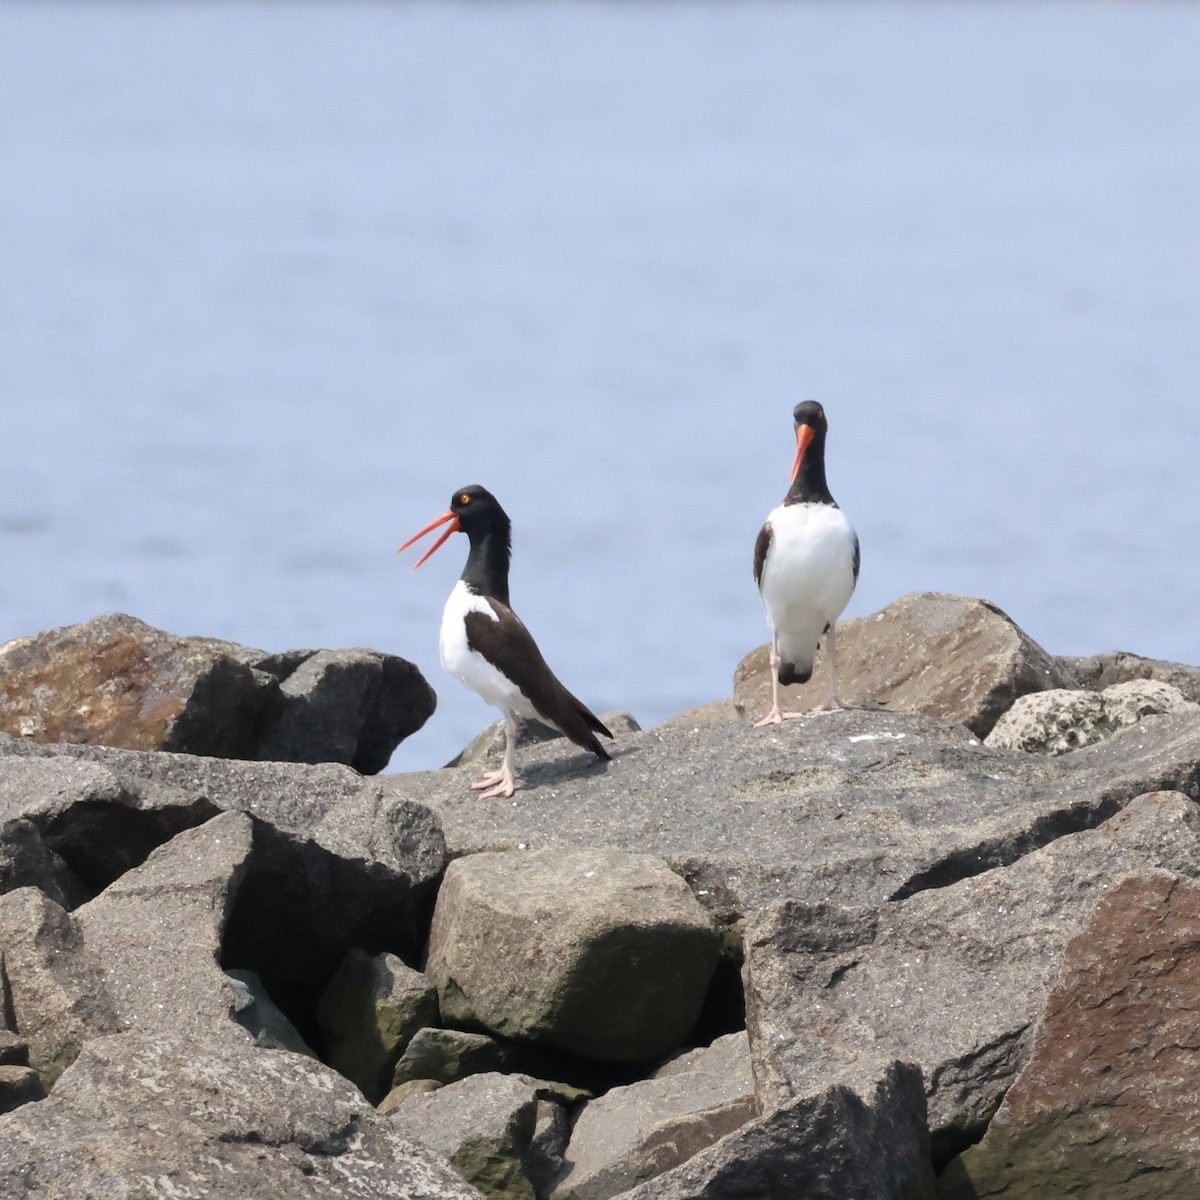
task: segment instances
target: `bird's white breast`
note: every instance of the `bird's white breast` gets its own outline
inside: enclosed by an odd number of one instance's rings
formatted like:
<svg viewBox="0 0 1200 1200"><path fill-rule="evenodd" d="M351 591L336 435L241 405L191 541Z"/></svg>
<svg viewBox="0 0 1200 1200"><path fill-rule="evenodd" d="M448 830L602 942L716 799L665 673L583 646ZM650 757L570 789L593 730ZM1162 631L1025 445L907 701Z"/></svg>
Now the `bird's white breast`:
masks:
<svg viewBox="0 0 1200 1200"><path fill-rule="evenodd" d="M470 612L480 613L492 620L499 619L485 598L472 592L461 579L453 589L444 608L439 640L441 664L465 686L479 695L488 703L506 712L510 711L523 718L535 717L536 713L519 689L483 656L469 646L466 633L465 620Z"/></svg>
<svg viewBox="0 0 1200 1200"><path fill-rule="evenodd" d="M760 590L771 629L814 646L828 624L838 619L854 591L854 532L841 510L826 503L779 505L767 517L773 533L760 578Z"/></svg>

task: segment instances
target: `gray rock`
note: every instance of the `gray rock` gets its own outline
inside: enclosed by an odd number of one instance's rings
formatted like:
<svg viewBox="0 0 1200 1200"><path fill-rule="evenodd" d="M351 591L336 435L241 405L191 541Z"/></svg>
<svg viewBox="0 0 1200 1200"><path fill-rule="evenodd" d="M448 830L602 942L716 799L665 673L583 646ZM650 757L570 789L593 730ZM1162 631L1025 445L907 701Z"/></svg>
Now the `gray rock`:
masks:
<svg viewBox="0 0 1200 1200"><path fill-rule="evenodd" d="M405 1137L426 1146L450 1160L466 1180L486 1195L500 1195L518 1200L534 1200L535 1193L524 1164L535 1128L537 1100L530 1087L509 1075L479 1073L431 1092L410 1097L387 1115L394 1128Z"/></svg>
<svg viewBox="0 0 1200 1200"><path fill-rule="evenodd" d="M435 1154L404 1139L388 1120L374 1112L356 1088L330 1069L299 1055L244 1046L186 1041L172 1035L131 1034L92 1041L45 1102L27 1105L0 1119L0 1196L44 1196L62 1200L130 1200L133 1196L218 1197L224 1200L329 1200L478 1200L479 1194Z"/></svg>
<svg viewBox="0 0 1200 1200"><path fill-rule="evenodd" d="M658 729L626 735L609 771L583 773L560 742L531 748L521 760L525 785L517 801L468 799L461 771L443 771L384 777L388 793L429 804L441 817L452 858L499 850L605 847L659 855L688 880L699 899L736 941L743 917L776 899L873 906L1009 863L1064 834L1104 822L1137 794L1164 789L1200 793L1200 720L1193 714L1149 718L1099 744L1056 759L989 749L963 727L915 715L847 711L818 715L761 730L743 724Z"/></svg>
<svg viewBox="0 0 1200 1200"><path fill-rule="evenodd" d="M24 888L0 897L0 955L4 971L0 983L0 1006L12 1014L10 1022L27 1044L29 1064L39 1073L45 1086L50 1089L89 1039L124 1029L108 996L97 960L84 944L80 931L72 916L35 888Z"/></svg>
<svg viewBox="0 0 1200 1200"><path fill-rule="evenodd" d="M1200 932L1200 887L1181 883L1176 876L1161 871L1141 878L1127 878L1102 895L1087 926L1066 948L1063 970L1037 1026L1028 1058L982 1140L949 1165L940 1182L939 1195L957 1200L1001 1195L1012 1200L1043 1200L1047 1197L1094 1196L1110 1200L1189 1200L1200 1193L1200 1141L1196 1129L1196 1079L1200 1071L1200 1050L1194 1036L1200 980L1200 957L1194 952Z"/></svg>
<svg viewBox="0 0 1200 1200"><path fill-rule="evenodd" d="M680 1057L650 1079L612 1090L585 1105L577 1117L552 1196L554 1200L607 1200L673 1168L758 1115L747 1035L743 1032L723 1037L709 1047Z"/></svg>
<svg viewBox="0 0 1200 1200"><path fill-rule="evenodd" d="M328 1039L326 1061L341 1073L355 1082L372 1102L377 1103L390 1088L396 1063L419 1028L434 1026L438 1019L437 993L425 975L406 966L397 956L385 953L372 956L355 947L349 951L323 993L317 1009L317 1018Z"/></svg>
<svg viewBox="0 0 1200 1200"><path fill-rule="evenodd" d="M255 747L252 757L262 760L316 763L328 761L346 764L364 774L375 774L386 767L396 746L423 726L436 707L436 696L415 665L398 657L364 649L304 651L306 657L280 681L281 704L279 715Z"/></svg>
<svg viewBox="0 0 1200 1200"><path fill-rule="evenodd" d="M555 1100L539 1098L537 1103L535 1127L525 1159L526 1172L538 1197L549 1196L555 1178L561 1171L571 1129L570 1113L565 1105Z"/></svg>
<svg viewBox="0 0 1200 1200"><path fill-rule="evenodd" d="M437 1090L445 1085L441 1081L425 1079L413 1079L392 1088L378 1105L377 1110L382 1114L388 1113L406 1101L413 1096L425 1094Z"/></svg>
<svg viewBox="0 0 1200 1200"><path fill-rule="evenodd" d="M1108 687L1099 692L1058 689L1020 697L1000 719L985 740L993 748L1062 754L1102 740L1119 729L1134 724L1149 716L1200 710L1200 706L1187 700L1176 687L1159 681L1135 679Z"/></svg>
<svg viewBox="0 0 1200 1200"><path fill-rule="evenodd" d="M28 1043L14 1031L0 1024L0 1065L9 1066L27 1066L29 1062L29 1050ZM0 1022L8 1020L8 1013L4 1011L7 1007L6 996L0 999ZM0 990L5 986L2 981L6 978L3 957L0 953Z"/></svg>
<svg viewBox="0 0 1200 1200"><path fill-rule="evenodd" d="M623 1200L781 1200L794 1197L809 1200L932 1200L934 1189L929 1153L921 1072L910 1064L877 1062L830 1080L824 1087L754 1119L676 1167L621 1194Z"/></svg>
<svg viewBox="0 0 1200 1200"><path fill-rule="evenodd" d="M398 742L425 723L437 703L433 692L412 663L370 650L300 651L271 654L211 638L180 638L124 614L110 614L85 623L57 629L0 645L0 732L47 743L68 742L248 759L345 763L367 773L383 769Z"/></svg>
<svg viewBox="0 0 1200 1200"><path fill-rule="evenodd" d="M445 845L439 820L426 806L386 794L379 779L365 779L344 766L247 762L83 746L42 746L0 736L0 777L14 764L49 763L43 792L26 791L25 808L11 812L44 828L48 844L88 883L105 886L165 839L222 811L244 812L256 818L253 855L226 938L226 958L232 965L254 969L272 987L284 981L331 975L350 945L416 949L423 937L422 909L445 864ZM64 802L56 796L54 778L93 768L102 771L87 787L72 790ZM101 779L116 799L102 804ZM123 841L127 850L103 849Z"/></svg>
<svg viewBox="0 0 1200 1200"><path fill-rule="evenodd" d="M745 712L731 697L700 705L675 714L654 728L677 727L697 731L706 726L716 724L742 723Z"/></svg>
<svg viewBox="0 0 1200 1200"><path fill-rule="evenodd" d="M995 749L1045 753L1055 755L1066 753L1100 741L1115 729L1107 717L1105 702L1101 694L1081 690L1054 689L1019 698L1008 712L1002 715L985 740L985 744Z"/></svg>
<svg viewBox="0 0 1200 1200"><path fill-rule="evenodd" d="M760 1103L768 1110L784 1105L869 1056L891 1056L920 1065L926 1078L935 1161L942 1161L982 1132L1028 1054L1031 1030L1058 975L1067 943L1086 926L1098 897L1123 877L1165 869L1184 875L1200 874L1200 806L1180 794L1144 795L1099 828L1060 838L1016 863L876 909L852 909L787 902L767 908L748 933L746 968L748 1028Z"/></svg>
<svg viewBox="0 0 1200 1200"><path fill-rule="evenodd" d="M1200 704L1200 667L1146 658L1123 651L1114 651L1087 657L1057 656L1056 661L1062 670L1072 678L1073 685L1093 690L1102 690L1116 684L1139 679L1156 680L1178 688L1186 699Z"/></svg>
<svg viewBox="0 0 1200 1200"><path fill-rule="evenodd" d="M894 711L922 713L961 723L983 738L1018 696L1051 688L1073 686L1073 679L1002 611L990 602L969 597L925 592L906 595L872 616L839 622L837 629L839 691L848 704L883 705ZM771 690L768 646L761 646L746 657L735 671L735 702L748 716L762 716L770 707ZM804 711L824 703L828 688L825 664L820 660L809 683L781 688L781 703L786 709Z"/></svg>
<svg viewBox="0 0 1200 1200"><path fill-rule="evenodd" d="M150 788L111 769L104 762L88 761L0 736L0 892L36 885L63 907L72 908L103 889L125 871L140 864L154 847L216 814L218 808L202 796L183 794L169 787Z"/></svg>
<svg viewBox="0 0 1200 1200"><path fill-rule="evenodd" d="M1101 692L1112 721L1119 728L1135 724L1149 716L1200 711L1200 705L1186 699L1177 687L1157 681L1134 680L1110 686Z"/></svg>
<svg viewBox="0 0 1200 1200"><path fill-rule="evenodd" d="M437 987L444 1020L479 1024L503 1036L542 1043L594 1058L633 1062L652 1060L679 1046L696 1022L719 955L719 935L684 882L653 856L600 850L482 854L451 862L439 893L430 938L426 972Z"/></svg>
<svg viewBox="0 0 1200 1200"><path fill-rule="evenodd" d="M62 907L69 909L86 897L86 889L72 874L62 859L49 848L36 825L21 816L6 821L0 816L0 895L24 887L37 887ZM9 782L4 765L0 761L0 794ZM4 806L4 800L0 796L0 811Z"/></svg>
<svg viewBox="0 0 1200 1200"><path fill-rule="evenodd" d="M0 1063L0 1114L10 1112L24 1104L44 1099L46 1095L41 1079L37 1072L28 1066L4 1064Z"/></svg>
<svg viewBox="0 0 1200 1200"><path fill-rule="evenodd" d="M318 1057L304 1040L291 1022L273 1001L258 976L252 971L232 969L224 973L233 986L232 1018L250 1033L256 1046L269 1049L282 1049L314 1058Z"/></svg>
<svg viewBox="0 0 1200 1200"><path fill-rule="evenodd" d="M393 1087L415 1080L435 1080L441 1083L450 1083L478 1073L505 1072L530 1072L536 1075L545 1062L533 1049L502 1042L485 1034L451 1029L429 1028L420 1029L411 1039L394 1070Z"/></svg>
<svg viewBox="0 0 1200 1200"><path fill-rule="evenodd" d="M224 929L251 852L252 821L242 813L225 813L195 829L187 830L153 852L142 866L130 871L74 914L85 945L103 971L107 995L123 1027L147 1033L173 1031L182 1036L245 1043L251 1035L232 1017L238 998L231 981L218 966Z"/></svg>

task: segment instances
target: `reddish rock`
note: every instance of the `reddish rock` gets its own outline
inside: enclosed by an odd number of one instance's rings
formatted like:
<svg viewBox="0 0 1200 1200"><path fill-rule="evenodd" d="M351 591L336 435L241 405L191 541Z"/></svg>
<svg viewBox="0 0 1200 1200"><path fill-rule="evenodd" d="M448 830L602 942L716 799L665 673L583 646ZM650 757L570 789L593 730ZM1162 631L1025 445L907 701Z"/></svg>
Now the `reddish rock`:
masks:
<svg viewBox="0 0 1200 1200"><path fill-rule="evenodd" d="M131 749L179 749L189 707L218 682L236 712L254 708L255 695L274 683L270 676L256 673L238 658L237 647L213 639L180 639L122 614L112 614L80 625L68 626L11 642L0 648L0 731L36 741L115 745ZM197 752L219 753L227 749L223 739L209 738L213 748Z"/></svg>
<svg viewBox="0 0 1200 1200"><path fill-rule="evenodd" d="M839 694L848 704L875 706L944 718L966 726L982 738L1019 696L1052 688L1075 686L1073 678L1000 609L982 599L926 592L906 595L872 616L840 622L837 629ZM763 644L744 658L734 675L735 702L747 716L761 716L770 706L769 646ZM810 682L780 689L783 708L803 712L821 705L828 695L827 665L820 656Z"/></svg>
<svg viewBox="0 0 1200 1200"><path fill-rule="evenodd" d="M1200 1131L1197 1127L1197 1082L1200 1071L1200 887L1164 872L1125 880L1100 900L1089 928L1068 945L1060 981L1049 998L1028 1063L1010 1089L982 1141L953 1162L943 1176L941 1194L948 1200L1002 1196L1007 1200L1048 1200L1070 1196L1102 1197L1106 1200L1193 1200L1200 1192Z"/></svg>
<svg viewBox="0 0 1200 1200"><path fill-rule="evenodd" d="M397 657L368 650L298 650L272 654L211 638L175 636L124 614L111 614L77 625L57 629L0 645L0 732L36 742L104 745L127 749L172 751L213 757L302 762L342 762L366 774L384 769L396 745L426 722L437 704L434 693L415 666Z"/></svg>

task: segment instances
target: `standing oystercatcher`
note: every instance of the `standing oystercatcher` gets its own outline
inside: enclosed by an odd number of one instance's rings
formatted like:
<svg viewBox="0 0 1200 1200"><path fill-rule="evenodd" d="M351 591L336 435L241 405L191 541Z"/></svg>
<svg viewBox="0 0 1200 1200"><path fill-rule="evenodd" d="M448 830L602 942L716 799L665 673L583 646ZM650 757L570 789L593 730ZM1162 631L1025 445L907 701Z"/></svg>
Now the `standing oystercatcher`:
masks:
<svg viewBox="0 0 1200 1200"><path fill-rule="evenodd" d="M506 747L501 770L489 773L470 786L477 790L487 789L480 798L510 797L514 790L513 761L520 719L538 717L605 761L612 757L594 735L614 736L592 712L565 688L548 666L527 628L509 605L508 577L511 557L511 521L493 495L484 488L476 484L456 491L448 510L400 546L398 553L442 524L450 525L413 567L414 571L456 531L466 532L471 543L467 563L444 608L440 634L441 664L466 686L505 714Z"/></svg>
<svg viewBox="0 0 1200 1200"><path fill-rule="evenodd" d="M811 677L818 644L824 636L829 662L830 697L822 708L841 708L836 681L835 624L854 591L861 563L858 537L829 492L825 472L826 418L822 406L814 401L804 401L794 409L797 449L792 469L791 486L782 503L772 510L755 541L754 574L773 634L771 655L772 709L755 727L805 715L780 711L779 686L807 682Z"/></svg>

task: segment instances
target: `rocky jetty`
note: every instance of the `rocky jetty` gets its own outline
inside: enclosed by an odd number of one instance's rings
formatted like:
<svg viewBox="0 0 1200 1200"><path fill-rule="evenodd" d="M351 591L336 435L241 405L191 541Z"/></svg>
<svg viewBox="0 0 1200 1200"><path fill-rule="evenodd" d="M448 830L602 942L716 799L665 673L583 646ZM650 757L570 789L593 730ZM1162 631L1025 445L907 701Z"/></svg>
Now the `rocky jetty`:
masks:
<svg viewBox="0 0 1200 1200"><path fill-rule="evenodd" d="M625 720L612 763L600 763L559 737L530 742L516 796L482 801L467 788L479 766L371 777L361 735L373 685L308 694L339 734L298 736L292 761L266 761L298 670L329 681L337 654L362 655L388 673L371 652L313 652L277 675L258 651L160 634L127 618L107 618L0 649L0 821L0 1197L430 1198L490 1195L536 1200L897 1200L1090 1196L1119 1200L1200 1195L1195 1093L1200 1057L1191 1032L1200 1014L1200 669L1122 654L1056 659L985 601L921 593L838 629L843 696L863 706L754 730L768 688L763 647L737 666L734 695L645 731ZM500 744L487 730L464 760L494 757ZM807 684L784 703L811 707ZM415 697L428 685L404 671Z"/></svg>

